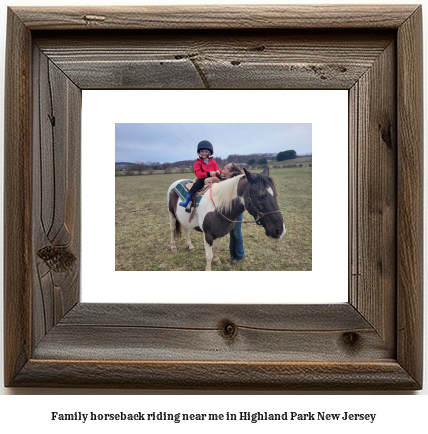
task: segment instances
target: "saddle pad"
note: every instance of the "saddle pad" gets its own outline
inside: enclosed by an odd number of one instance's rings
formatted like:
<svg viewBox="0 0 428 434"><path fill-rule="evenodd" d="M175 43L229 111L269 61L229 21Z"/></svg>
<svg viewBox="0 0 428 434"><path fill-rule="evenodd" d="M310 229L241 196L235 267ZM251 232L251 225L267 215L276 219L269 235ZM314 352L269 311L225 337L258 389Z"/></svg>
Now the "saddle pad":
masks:
<svg viewBox="0 0 428 434"><path fill-rule="evenodd" d="M190 188L194 181L190 180L183 180L174 187L174 189L181 199L184 201L189 190L188 186L190 183ZM198 206L202 197L202 196L198 194L196 201L196 207Z"/></svg>

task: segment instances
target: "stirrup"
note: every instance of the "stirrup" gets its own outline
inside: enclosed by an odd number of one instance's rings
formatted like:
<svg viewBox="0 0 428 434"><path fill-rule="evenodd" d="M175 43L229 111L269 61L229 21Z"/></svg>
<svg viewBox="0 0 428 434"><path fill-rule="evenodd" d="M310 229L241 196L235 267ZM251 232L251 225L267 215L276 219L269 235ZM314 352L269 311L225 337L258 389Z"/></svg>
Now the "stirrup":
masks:
<svg viewBox="0 0 428 434"><path fill-rule="evenodd" d="M185 208L185 212L190 213L191 213L192 209L194 205L194 201L192 200L191 199Z"/></svg>
<svg viewBox="0 0 428 434"><path fill-rule="evenodd" d="M179 205L185 207L188 205L192 197L193 196L189 193L187 193L186 198L184 202L180 202Z"/></svg>

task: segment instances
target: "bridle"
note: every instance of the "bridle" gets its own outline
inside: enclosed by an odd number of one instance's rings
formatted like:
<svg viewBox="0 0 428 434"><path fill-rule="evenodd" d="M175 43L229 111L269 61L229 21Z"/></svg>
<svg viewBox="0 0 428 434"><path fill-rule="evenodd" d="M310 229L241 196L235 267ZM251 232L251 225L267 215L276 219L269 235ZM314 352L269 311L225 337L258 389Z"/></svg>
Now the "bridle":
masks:
<svg viewBox="0 0 428 434"><path fill-rule="evenodd" d="M248 201L248 205L250 205L255 209L256 213L257 213L255 218L253 215L254 221L249 221L247 220L246 222L240 221L235 221L231 220L222 214L217 208L212 198L212 182L213 178L211 178L210 185L210 198L217 212L230 222L237 223L255 223L259 225L261 225L260 221L264 216L281 212L279 209L274 211L264 212L264 213L258 210L251 200L251 198L249 195ZM250 194L251 196L251 191Z"/></svg>
<svg viewBox="0 0 428 434"><path fill-rule="evenodd" d="M278 210L268 212L264 212L264 213L258 210L251 200L251 197L249 197L248 200L248 205L251 205L255 210L257 214L257 218L256 218L253 216L255 220L254 221L256 224L261 225L260 219L264 217L264 216L281 212L282 211Z"/></svg>

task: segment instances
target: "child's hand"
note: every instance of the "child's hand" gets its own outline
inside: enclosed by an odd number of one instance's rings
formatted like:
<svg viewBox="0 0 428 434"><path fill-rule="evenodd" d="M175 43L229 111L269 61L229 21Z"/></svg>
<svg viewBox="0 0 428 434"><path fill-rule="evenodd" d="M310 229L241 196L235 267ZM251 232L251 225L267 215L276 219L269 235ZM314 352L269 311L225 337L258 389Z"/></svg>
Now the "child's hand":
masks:
<svg viewBox="0 0 428 434"><path fill-rule="evenodd" d="M220 170L218 170L215 172L219 177L220 175Z"/></svg>

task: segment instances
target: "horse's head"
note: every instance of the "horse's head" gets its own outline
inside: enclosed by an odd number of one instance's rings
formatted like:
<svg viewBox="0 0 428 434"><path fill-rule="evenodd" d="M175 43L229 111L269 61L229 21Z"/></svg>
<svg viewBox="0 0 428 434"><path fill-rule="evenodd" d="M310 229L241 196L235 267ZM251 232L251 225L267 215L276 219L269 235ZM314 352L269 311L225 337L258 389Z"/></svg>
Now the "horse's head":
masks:
<svg viewBox="0 0 428 434"><path fill-rule="evenodd" d="M267 168L260 174L253 174L244 168L245 175L249 183L249 188L246 188L244 196L246 209L256 220L258 224L261 224L265 229L266 235L270 237L279 239L284 235L286 231L283 219L276 200L277 194L274 182L269 176L269 169Z"/></svg>

